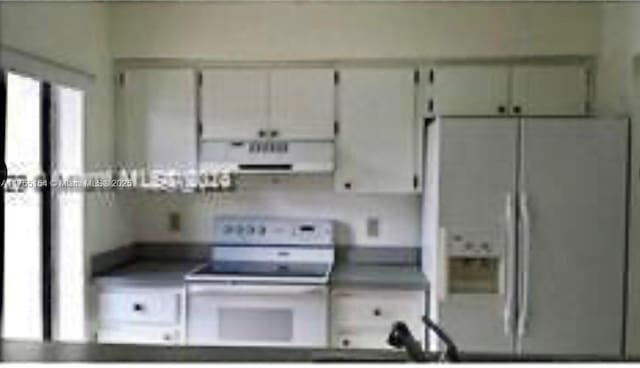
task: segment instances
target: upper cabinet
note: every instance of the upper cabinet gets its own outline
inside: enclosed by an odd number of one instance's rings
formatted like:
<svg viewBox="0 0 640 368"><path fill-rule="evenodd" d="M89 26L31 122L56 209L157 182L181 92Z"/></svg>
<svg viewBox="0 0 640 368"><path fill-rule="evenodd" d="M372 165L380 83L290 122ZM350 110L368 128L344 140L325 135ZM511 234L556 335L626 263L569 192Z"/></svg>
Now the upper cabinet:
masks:
<svg viewBox="0 0 640 368"><path fill-rule="evenodd" d="M497 115L506 114L509 102L509 69L505 66L473 66L459 65L457 66L442 66L429 71L428 89L430 93L429 108L439 115Z"/></svg>
<svg viewBox="0 0 640 368"><path fill-rule="evenodd" d="M574 65L543 65L539 66L518 66L513 68L512 75L512 83L513 87L511 108L513 114L534 115L584 115L588 113L588 71L584 66Z"/></svg>
<svg viewBox="0 0 640 368"><path fill-rule="evenodd" d="M121 166L142 169L170 170L175 169L192 169L196 167L197 157L196 73L192 70L182 69L132 69L121 74L117 99L120 132L118 142L118 161Z"/></svg>
<svg viewBox="0 0 640 368"><path fill-rule="evenodd" d="M202 73L201 102L203 128L201 136L205 139L235 139L242 140L267 138L276 139L332 139L334 134L334 101L335 97L334 74L332 69L221 69L206 69Z"/></svg>
<svg viewBox="0 0 640 368"><path fill-rule="evenodd" d="M371 69L345 69L340 71L339 93L339 127L336 146L337 154L335 181L336 191L375 193L405 193L418 191L417 174L416 170L419 151L417 142L418 128L416 121L416 86L413 69L405 68L373 68Z"/></svg>
<svg viewBox="0 0 640 368"><path fill-rule="evenodd" d="M276 136L286 139L332 139L334 135L335 107L335 94L334 73L333 69L275 69L270 72L270 115L269 124L270 130L275 131Z"/></svg>
<svg viewBox="0 0 640 368"><path fill-rule="evenodd" d="M429 80L425 83L426 111L431 114L450 116L494 116L499 115L556 116L581 116L589 113L589 68L581 64L542 64L538 65L443 65L427 70L430 76Z"/></svg>
<svg viewBox="0 0 640 368"><path fill-rule="evenodd" d="M254 69L221 69L204 70L202 74L201 99L202 138L207 139L239 139L237 140L263 138L267 133L269 80L268 70Z"/></svg>

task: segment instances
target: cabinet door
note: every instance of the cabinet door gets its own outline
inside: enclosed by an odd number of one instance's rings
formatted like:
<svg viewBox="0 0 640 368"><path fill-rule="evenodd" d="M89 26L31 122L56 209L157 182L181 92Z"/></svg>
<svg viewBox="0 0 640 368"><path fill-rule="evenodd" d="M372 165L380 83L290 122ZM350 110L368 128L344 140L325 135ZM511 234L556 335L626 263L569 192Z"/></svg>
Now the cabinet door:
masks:
<svg viewBox="0 0 640 368"><path fill-rule="evenodd" d="M261 133L267 129L268 111L268 71L259 69L217 69L213 70L203 70L202 75L201 104L203 131L202 135L203 139L253 139L260 138Z"/></svg>
<svg viewBox="0 0 640 368"><path fill-rule="evenodd" d="M503 115L507 113L509 93L508 89L509 85L508 81L509 71L508 66L494 65L480 66L456 65L452 66L440 66L435 68L433 72L433 80L426 84L427 92L427 99L432 99L432 103L427 100L427 106L433 104L433 112L439 115L458 116Z"/></svg>
<svg viewBox="0 0 640 368"><path fill-rule="evenodd" d="M513 69L512 113L534 116L539 115L554 115L558 116L581 115L587 114L588 96L588 73L586 67L579 65L545 65L541 66L518 66Z"/></svg>
<svg viewBox="0 0 640 368"><path fill-rule="evenodd" d="M416 190L414 186L417 151L414 137L416 133L414 71L410 69L348 69L340 72L339 96L339 119L340 127L337 139L337 157L335 179L336 190L341 191L368 192L412 192Z"/></svg>
<svg viewBox="0 0 640 368"><path fill-rule="evenodd" d="M197 157L196 91L195 74L194 70L156 69L137 69L126 72L122 81L119 102L120 107L121 133L120 139L124 142L125 147L120 147L121 152L120 163L124 166L138 168L167 169L190 169L195 168Z"/></svg>
<svg viewBox="0 0 640 368"><path fill-rule="evenodd" d="M270 72L270 130L275 131L276 137L286 139L334 139L334 99L335 95L334 74L333 69L275 69Z"/></svg>
<svg viewBox="0 0 640 368"><path fill-rule="evenodd" d="M522 197L528 199L521 212L529 214L527 221L523 221L520 258L523 277L519 309L524 328L521 335L521 347L524 354L590 354L596 356L619 356L623 348L626 223L627 144L628 124L614 119L566 119L526 119L522 126L522 173L520 181Z"/></svg>

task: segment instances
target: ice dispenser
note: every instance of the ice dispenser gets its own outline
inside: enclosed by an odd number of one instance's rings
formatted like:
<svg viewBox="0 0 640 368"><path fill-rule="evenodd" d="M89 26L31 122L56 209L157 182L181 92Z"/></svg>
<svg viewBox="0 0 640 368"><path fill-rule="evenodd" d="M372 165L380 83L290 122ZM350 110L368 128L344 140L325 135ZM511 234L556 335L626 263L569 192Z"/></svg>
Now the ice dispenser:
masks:
<svg viewBox="0 0 640 368"><path fill-rule="evenodd" d="M500 293L504 270L503 243L496 232L484 229L455 229L447 232L444 253L446 265L447 294L493 294Z"/></svg>

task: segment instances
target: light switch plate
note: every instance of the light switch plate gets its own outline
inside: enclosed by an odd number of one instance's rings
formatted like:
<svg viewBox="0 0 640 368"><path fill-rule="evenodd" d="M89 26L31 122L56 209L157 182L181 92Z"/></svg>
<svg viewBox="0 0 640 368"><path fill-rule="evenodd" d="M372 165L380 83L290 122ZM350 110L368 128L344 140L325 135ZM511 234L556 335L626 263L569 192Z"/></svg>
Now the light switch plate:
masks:
<svg viewBox="0 0 640 368"><path fill-rule="evenodd" d="M176 212L170 212L169 215L168 221L169 227L169 231L174 232L179 232L181 229L181 220L180 213Z"/></svg>
<svg viewBox="0 0 640 368"><path fill-rule="evenodd" d="M368 217L366 221L366 228L367 236L370 237L377 238L379 235L379 218L375 217Z"/></svg>

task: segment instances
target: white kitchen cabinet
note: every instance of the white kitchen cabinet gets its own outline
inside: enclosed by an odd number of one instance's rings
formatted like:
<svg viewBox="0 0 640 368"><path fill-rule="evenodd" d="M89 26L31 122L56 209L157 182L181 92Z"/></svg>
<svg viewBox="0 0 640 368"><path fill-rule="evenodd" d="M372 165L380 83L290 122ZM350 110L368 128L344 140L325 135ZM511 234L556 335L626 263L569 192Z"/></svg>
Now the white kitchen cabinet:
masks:
<svg viewBox="0 0 640 368"><path fill-rule="evenodd" d="M439 115L499 115L507 113L509 101L509 67L502 65L454 65L450 66L439 66L422 74L433 73L427 82L427 111Z"/></svg>
<svg viewBox="0 0 640 368"><path fill-rule="evenodd" d="M335 288L331 294L331 347L336 348L354 348L377 349L391 348L386 342L393 323L400 320L407 324L417 340L425 342L425 327L420 318L425 314L425 291L419 290L358 289L354 288Z"/></svg>
<svg viewBox="0 0 640 368"><path fill-rule="evenodd" d="M256 139L264 137L267 133L268 115L269 71L264 69L207 69L202 71L201 102L202 138L215 140L222 139Z"/></svg>
<svg viewBox="0 0 640 368"><path fill-rule="evenodd" d="M499 64L472 65L443 65L428 69L422 73L429 76L424 84L424 109L428 115L453 116L490 116L513 115L542 116L582 116L588 114L589 94L589 68L583 64L575 64L505 65Z"/></svg>
<svg viewBox="0 0 640 368"><path fill-rule="evenodd" d="M120 77L118 100L119 134L118 160L121 166L132 168L169 170L176 169L194 169L197 161L196 80L195 71L187 69L133 69L122 73Z"/></svg>
<svg viewBox="0 0 640 368"><path fill-rule="evenodd" d="M270 108L269 129L275 131L277 138L288 139L314 140L323 139L333 139L334 135L335 107L335 94L334 73L333 69L273 69L270 73Z"/></svg>
<svg viewBox="0 0 640 368"><path fill-rule="evenodd" d="M512 113L531 116L550 115L558 116L567 115L586 115L588 111L588 71L584 65L529 65L527 66L517 66L513 68L512 77L512 100L511 107Z"/></svg>
<svg viewBox="0 0 640 368"><path fill-rule="evenodd" d="M400 193L414 192L418 190L417 180L418 144L415 138L419 131L416 119L416 88L413 69L403 68L373 68L371 69L347 69L340 71L340 80L338 88L339 102L338 117L339 125L336 148L337 153L336 170L334 177L336 190L341 192Z"/></svg>
<svg viewBox="0 0 640 368"><path fill-rule="evenodd" d="M140 344L162 344L175 345L184 343L185 309L184 305L185 301L183 288L179 286L162 286L158 285L148 286L108 285L99 285L97 295L98 320L97 341L101 343Z"/></svg>

